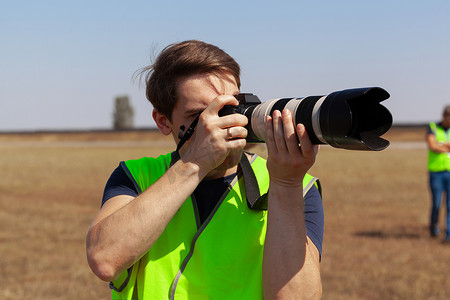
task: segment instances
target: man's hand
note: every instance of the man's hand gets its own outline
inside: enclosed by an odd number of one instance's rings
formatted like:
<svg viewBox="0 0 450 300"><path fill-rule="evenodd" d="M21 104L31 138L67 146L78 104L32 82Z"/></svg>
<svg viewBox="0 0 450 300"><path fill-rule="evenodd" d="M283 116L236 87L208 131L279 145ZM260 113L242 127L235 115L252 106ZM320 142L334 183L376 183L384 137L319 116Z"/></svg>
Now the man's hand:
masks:
<svg viewBox="0 0 450 300"><path fill-rule="evenodd" d="M268 168L270 175L271 182L288 186L297 186L302 184L302 180L309 169L314 163L318 149L318 145L312 145L303 124L298 124L294 129L292 114L289 110L285 109L282 113L275 111L272 118L268 115L265 120L266 127L268 155Z"/></svg>
<svg viewBox="0 0 450 300"><path fill-rule="evenodd" d="M222 164L229 154L234 150L240 150L244 148L246 144L247 131L244 127L248 121L244 115L238 114L230 114L219 118L218 112L222 109L224 105L237 105L239 104L235 97L230 95L221 95L214 99L200 115L199 120L194 133L189 142L181 148L180 154L182 161L189 161L197 164L204 176Z"/></svg>

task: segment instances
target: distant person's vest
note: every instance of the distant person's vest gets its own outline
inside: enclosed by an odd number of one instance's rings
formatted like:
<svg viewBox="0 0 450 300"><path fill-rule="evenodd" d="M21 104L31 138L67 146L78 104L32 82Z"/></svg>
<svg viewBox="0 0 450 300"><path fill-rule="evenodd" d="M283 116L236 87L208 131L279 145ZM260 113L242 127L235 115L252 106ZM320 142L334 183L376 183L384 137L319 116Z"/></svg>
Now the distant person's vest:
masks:
<svg viewBox="0 0 450 300"><path fill-rule="evenodd" d="M196 203L190 196L169 223L157 241L145 255L115 281L110 284L113 299L240 299L263 299L262 276L263 253L267 223L267 210L249 210L245 196L245 187L242 176L236 176L231 185L207 220L200 225ZM145 190L163 175L170 166L171 153L155 158L144 158L122 162L122 166L138 187L140 192ZM251 158L251 167L255 174L261 195L268 192L269 178L265 160L255 155ZM314 184L318 185L317 179L307 174L303 181L304 195Z"/></svg>
<svg viewBox="0 0 450 300"><path fill-rule="evenodd" d="M431 172L435 172L450 171L450 153L440 153L429 150L428 155L428 170ZM435 136L438 143L446 143L444 142L450 143L450 129L446 131L440 126L433 122L429 124L431 130Z"/></svg>

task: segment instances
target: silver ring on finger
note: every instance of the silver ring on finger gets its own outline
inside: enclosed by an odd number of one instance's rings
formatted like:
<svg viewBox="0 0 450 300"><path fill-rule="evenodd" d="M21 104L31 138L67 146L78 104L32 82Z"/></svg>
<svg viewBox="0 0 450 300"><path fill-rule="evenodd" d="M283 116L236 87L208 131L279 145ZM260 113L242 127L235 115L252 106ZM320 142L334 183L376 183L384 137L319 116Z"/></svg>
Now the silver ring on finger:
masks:
<svg viewBox="0 0 450 300"><path fill-rule="evenodd" d="M227 128L227 139L230 140L232 139L232 134L230 128Z"/></svg>

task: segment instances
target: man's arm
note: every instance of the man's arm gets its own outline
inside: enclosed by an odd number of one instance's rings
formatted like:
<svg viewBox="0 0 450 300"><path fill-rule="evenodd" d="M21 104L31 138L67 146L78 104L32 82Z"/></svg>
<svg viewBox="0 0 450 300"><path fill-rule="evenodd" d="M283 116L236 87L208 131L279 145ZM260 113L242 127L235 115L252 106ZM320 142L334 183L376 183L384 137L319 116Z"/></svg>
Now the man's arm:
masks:
<svg viewBox="0 0 450 300"><path fill-rule="evenodd" d="M322 290L320 275L319 253L316 247L306 235L304 216L303 189L302 180L308 170L314 163L317 150L310 142L303 125L293 126L291 113L285 109L281 115L278 111L274 113L273 118L266 118L266 124L268 155L268 167L270 179L268 210L268 225L264 250L263 271L264 299L320 299ZM301 150L298 146L298 139L301 144Z"/></svg>
<svg viewBox="0 0 450 300"><path fill-rule="evenodd" d="M124 195L113 197L105 203L93 221L89 229L86 242L88 261L93 272L101 279L107 281L112 281L150 249L162 233L169 222L200 181L199 169L196 165L179 160L156 182L139 196L135 198Z"/></svg>
<svg viewBox="0 0 450 300"><path fill-rule="evenodd" d="M439 143L436 139L435 135L432 133L428 134L427 133L427 138L426 138L429 149L435 152L439 153L443 153L450 152L450 144L446 143Z"/></svg>

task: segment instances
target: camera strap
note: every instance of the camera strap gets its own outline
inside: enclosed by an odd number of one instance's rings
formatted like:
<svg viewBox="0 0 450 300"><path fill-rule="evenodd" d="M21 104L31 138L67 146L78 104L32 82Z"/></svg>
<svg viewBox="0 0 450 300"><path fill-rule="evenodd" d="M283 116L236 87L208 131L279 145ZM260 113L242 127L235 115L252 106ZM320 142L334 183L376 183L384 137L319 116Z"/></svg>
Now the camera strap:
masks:
<svg viewBox="0 0 450 300"><path fill-rule="evenodd" d="M170 165L171 166L180 158L179 151L181 148L185 143L185 142L189 140L193 134L195 130L195 128L199 120L199 116L196 117L196 118L185 131L185 125L181 125L179 130L178 137L180 140L175 151L173 153L173 157L172 161Z"/></svg>
<svg viewBox="0 0 450 300"><path fill-rule="evenodd" d="M195 127L196 127L199 120L199 116L196 117L196 118L191 124L185 132L184 129L185 127L182 125L179 130L178 137L180 140L177 146L176 152L180 152L179 151L186 141L188 141L191 137L195 131Z"/></svg>
<svg viewBox="0 0 450 300"><path fill-rule="evenodd" d="M250 209L255 210L267 210L268 206L268 197L267 193L261 196L260 194L259 187L255 174L245 153L243 153L242 157L239 164L243 175L244 180L245 192L247 200L247 204Z"/></svg>

